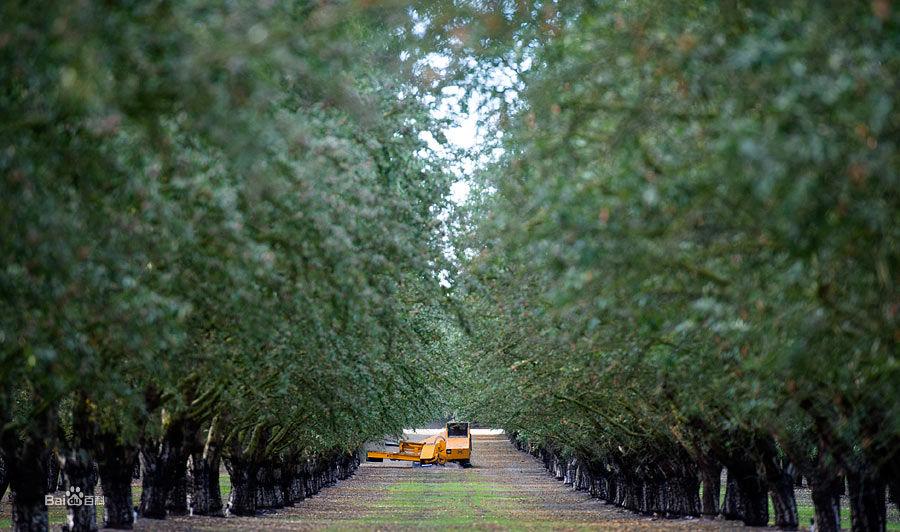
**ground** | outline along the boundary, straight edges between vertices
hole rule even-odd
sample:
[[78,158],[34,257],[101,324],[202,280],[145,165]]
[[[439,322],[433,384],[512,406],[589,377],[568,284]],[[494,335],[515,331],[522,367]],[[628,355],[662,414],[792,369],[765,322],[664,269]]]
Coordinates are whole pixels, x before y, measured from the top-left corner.
[[[515,450],[503,435],[475,437],[472,468],[464,469],[454,465],[418,468],[402,462],[363,463],[355,475],[294,506],[251,518],[171,517],[165,521],[137,520],[136,530],[214,530],[231,529],[254,530],[371,530],[392,530],[466,528],[488,529],[575,530],[585,529],[606,530],[662,529],[667,530],[734,530],[743,528],[740,523],[733,521],[702,519],[660,519],[636,515],[572,490],[550,476],[537,459]],[[812,510],[807,490],[800,489],[797,493],[802,525],[806,525]],[[9,509],[8,494],[0,505],[0,527],[9,528]],[[65,523],[65,508],[51,508],[51,523]],[[889,529],[900,529],[895,508],[889,509]],[[227,475],[222,474],[223,497],[231,491]],[[844,526],[849,527],[848,510],[844,500]],[[137,505],[140,493],[139,480],[134,493]]]
[[[204,529],[253,529],[316,530],[320,529],[393,530],[452,528],[559,530],[590,529],[647,529],[692,530],[702,529],[731,530],[742,527],[738,522],[706,519],[672,520],[641,517],[589,497],[586,493],[576,492],[551,477],[538,460],[514,449],[504,436],[476,436],[474,444],[473,467],[464,469],[454,465],[417,468],[401,462],[364,463],[354,476],[291,508],[286,508],[261,517],[220,519],[192,517],[170,519],[164,528],[171,530]],[[137,529],[156,530],[160,523],[143,520],[138,523]]]

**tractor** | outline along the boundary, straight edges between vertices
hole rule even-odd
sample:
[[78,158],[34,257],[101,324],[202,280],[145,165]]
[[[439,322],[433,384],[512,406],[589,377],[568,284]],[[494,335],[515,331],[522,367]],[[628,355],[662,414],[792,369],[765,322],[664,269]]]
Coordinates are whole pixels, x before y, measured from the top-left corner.
[[455,462],[464,467],[470,467],[470,463],[472,448],[472,436],[469,429],[469,423],[463,422],[449,422],[442,431],[419,442],[414,442],[402,440],[398,442],[398,452],[373,451],[367,452],[367,462],[381,462],[386,459],[394,461],[410,461],[420,465],[431,464],[443,465],[449,462]]

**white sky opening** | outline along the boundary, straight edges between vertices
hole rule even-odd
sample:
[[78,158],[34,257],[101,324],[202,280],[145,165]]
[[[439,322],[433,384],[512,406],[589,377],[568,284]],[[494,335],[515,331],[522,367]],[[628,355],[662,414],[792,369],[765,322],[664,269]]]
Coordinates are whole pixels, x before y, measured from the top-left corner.
[[[432,132],[422,132],[419,137],[444,166],[443,170],[454,176],[455,180],[450,187],[449,199],[453,206],[437,214],[437,218],[443,222],[449,221],[453,208],[464,206],[471,196],[473,176],[481,169],[499,160],[504,152],[499,143],[503,133],[496,127],[502,102],[496,95],[501,94],[505,104],[514,107],[521,87],[520,74],[531,67],[531,58],[526,58],[519,63],[518,71],[505,67],[496,67],[486,75],[487,91],[466,91],[464,87],[452,85],[443,87],[439,96],[427,95],[422,98],[426,104],[437,104],[431,112],[433,117],[450,124],[439,132],[444,142],[439,141]],[[413,68],[423,71],[428,68],[437,76],[444,76],[451,63],[450,57],[431,52]],[[446,288],[452,285],[450,271],[443,270],[438,273],[439,283]],[[451,262],[456,262],[456,253],[449,239],[444,244],[444,254]],[[422,153],[422,157],[428,157],[429,153]],[[470,65],[476,60],[469,58]]]

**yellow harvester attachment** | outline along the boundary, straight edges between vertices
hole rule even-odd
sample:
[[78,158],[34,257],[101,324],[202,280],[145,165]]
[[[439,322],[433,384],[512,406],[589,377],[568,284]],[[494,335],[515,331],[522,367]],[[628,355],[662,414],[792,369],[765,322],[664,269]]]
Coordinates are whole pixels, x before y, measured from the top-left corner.
[[420,442],[399,441],[399,452],[368,451],[367,456],[367,461],[380,462],[386,459],[398,461],[410,461],[422,464],[444,464],[448,462],[457,462],[467,468],[470,464],[472,441],[468,423],[451,422],[440,432]]

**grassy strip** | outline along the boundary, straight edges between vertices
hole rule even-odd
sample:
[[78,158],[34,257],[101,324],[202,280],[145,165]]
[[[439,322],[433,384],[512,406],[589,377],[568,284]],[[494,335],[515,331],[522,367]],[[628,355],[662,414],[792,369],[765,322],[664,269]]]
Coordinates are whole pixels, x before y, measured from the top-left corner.
[[560,526],[580,528],[580,524],[539,521],[527,518],[519,519],[514,517],[519,497],[512,489],[498,487],[497,483],[463,479],[459,481],[437,482],[408,481],[398,483],[387,488],[385,497],[372,503],[366,510],[376,515],[360,517],[334,526],[339,529],[360,527],[365,528],[378,528],[390,526],[411,527],[495,527],[509,529],[544,529],[548,527]]
[[[807,528],[814,516],[814,507],[811,505],[804,505],[798,501],[798,519],[801,530]],[[841,525],[842,529],[851,529],[850,513],[848,508],[841,507]],[[886,525],[886,530],[891,530],[900,531],[900,521],[896,520],[891,520],[891,516],[889,513]],[[769,502],[769,514],[770,516],[769,525],[774,527],[774,509],[771,500]]]
[[[61,525],[67,523],[68,512],[66,506],[48,506],[48,513],[49,525]],[[227,473],[223,471],[220,475],[219,480],[219,484],[223,503],[227,503],[227,501],[232,489],[230,478]],[[132,496],[133,506],[139,506],[142,489],[141,485],[139,483],[132,485]],[[11,516],[0,517],[0,529],[7,529],[12,527],[12,521]],[[98,525],[102,526],[103,514],[101,505],[96,507]],[[8,494],[3,499],[3,503],[9,503]],[[65,492],[57,492],[56,496],[62,496]]]

